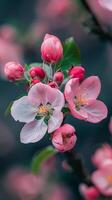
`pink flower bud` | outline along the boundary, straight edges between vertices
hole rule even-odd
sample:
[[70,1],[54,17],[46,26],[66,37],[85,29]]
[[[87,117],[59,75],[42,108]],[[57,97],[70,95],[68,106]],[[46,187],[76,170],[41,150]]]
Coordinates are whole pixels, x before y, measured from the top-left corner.
[[49,63],[56,63],[62,58],[63,54],[63,49],[60,39],[53,35],[46,34],[43,42],[41,46],[41,50],[42,58],[43,60]]
[[32,86],[40,82],[40,80],[36,79],[35,79],[31,81],[31,86]]
[[99,191],[94,187],[93,186],[89,187],[85,184],[80,184],[79,188],[80,192],[84,198],[86,200],[98,200],[100,195]]
[[29,72],[29,73],[31,77],[32,78],[36,78],[37,77],[41,80],[45,78],[45,71],[40,67],[32,67]]
[[48,83],[49,86],[53,88],[58,88],[58,86],[56,82],[52,81]]
[[79,81],[82,81],[84,79],[85,73],[85,69],[83,67],[79,66],[76,66],[72,67],[69,71],[69,76],[72,78],[79,78]]
[[19,63],[15,62],[9,62],[5,64],[4,71],[5,74],[8,79],[14,81],[14,80],[18,80],[22,78],[24,71],[24,69]]
[[54,82],[55,80],[58,84],[62,83],[63,79],[64,81],[64,76],[63,72],[56,72],[54,75],[53,80],[54,78]]
[[72,128],[72,126],[68,124],[65,124],[59,128],[53,133],[52,138],[52,143],[56,149],[60,151],[61,152],[65,152],[71,150],[74,146],[76,142],[77,138],[75,134],[75,130],[73,126]]

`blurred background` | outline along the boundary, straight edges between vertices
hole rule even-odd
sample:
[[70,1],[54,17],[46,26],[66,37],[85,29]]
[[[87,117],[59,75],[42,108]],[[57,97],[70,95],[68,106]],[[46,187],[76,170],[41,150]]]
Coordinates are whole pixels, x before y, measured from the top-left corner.
[[78,200],[82,199],[78,191],[78,185],[81,181],[74,178],[66,168],[65,165],[63,167],[64,158],[62,154],[44,164],[40,173],[36,178],[30,171],[32,157],[44,147],[48,145],[46,137],[38,143],[26,145],[20,143],[19,133],[23,124],[15,122],[10,115],[6,116],[5,113],[6,109],[10,102],[18,98],[26,91],[24,85],[19,86],[5,80],[3,69],[6,62],[11,61],[18,61],[21,63],[41,62],[40,51],[40,46],[44,36],[47,33],[56,35],[63,41],[67,38],[73,36],[75,39],[79,47],[81,52],[82,66],[85,67],[87,76],[94,75],[98,75],[101,79],[102,85],[102,89],[100,97],[105,103],[108,106],[109,112],[108,118],[96,125],[68,117],[67,121],[76,127],[78,141],[77,139],[76,151],[82,154],[87,169],[91,172],[94,168],[91,162],[91,156],[97,147],[103,143],[112,143],[111,134],[109,133],[108,126],[112,110],[111,106],[112,98],[112,17],[112,0],[31,0],[33,1],[21,0],[17,1],[13,0],[0,0],[0,200],[17,200],[31,200],[35,199],[44,200],[71,200],[73,199]]

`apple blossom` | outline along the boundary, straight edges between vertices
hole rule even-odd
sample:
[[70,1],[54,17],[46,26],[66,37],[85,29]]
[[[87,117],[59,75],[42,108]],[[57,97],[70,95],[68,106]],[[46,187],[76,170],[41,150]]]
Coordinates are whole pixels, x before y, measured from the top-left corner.
[[72,128],[72,126],[68,124],[65,124],[63,125],[55,131],[52,135],[52,142],[55,148],[61,152],[65,152],[71,150],[74,146],[76,142],[77,138],[75,134],[75,130],[73,126]]
[[43,68],[39,67],[32,67],[29,72],[29,73],[32,79],[33,78],[39,78],[41,80],[45,78],[45,72]]
[[85,69],[83,67],[79,66],[75,66],[71,68],[70,69],[68,73],[71,78],[79,78],[79,81],[82,81],[84,79],[85,73]]
[[58,86],[56,82],[52,81],[48,82],[48,85],[53,88],[58,88]]
[[79,81],[79,79],[75,78],[68,81],[65,87],[65,97],[68,103],[68,106],[70,110],[72,115],[76,118],[80,119],[93,123],[97,123],[107,117],[107,112],[108,114],[107,108],[103,102],[95,99],[98,97],[101,89],[101,84],[99,78],[96,76],[91,76],[87,78],[80,84]]
[[102,164],[102,165],[100,169],[99,169],[94,172],[93,173],[91,179],[94,184],[103,195],[108,196],[112,196],[112,160],[108,160],[106,161]]
[[87,185],[82,183],[81,185],[80,183],[79,190],[81,194],[84,198],[86,200],[99,200],[99,198],[100,194],[98,190],[93,186],[88,187]]
[[64,79],[64,75],[63,72],[59,71],[60,72],[56,72],[54,75],[53,80],[57,82],[59,84],[61,84]]
[[56,63],[62,58],[63,54],[63,48],[61,42],[58,37],[54,36],[55,35],[46,34],[43,42],[41,46],[41,50],[42,58],[45,62],[52,63]]
[[12,81],[16,80],[21,79],[23,75],[24,71],[24,69],[19,63],[15,62],[9,62],[7,63],[6,63],[4,68],[4,72],[6,76],[9,80],[14,80]]
[[37,79],[33,79],[31,82],[31,86],[32,86],[40,82],[41,81]]
[[30,90],[29,91],[28,96],[24,96],[18,100],[14,101],[14,102],[11,109],[11,113],[13,117],[17,122],[18,119],[18,121],[27,123],[22,129],[20,134],[21,142],[26,143],[33,143],[38,141],[43,138],[46,132],[51,133],[57,129],[58,128],[59,128],[63,120],[63,114],[61,111],[64,105],[64,97],[62,93],[57,89],[52,88],[48,85],[41,83],[37,83],[36,85],[32,86]]
[[102,147],[97,150],[96,151],[94,155],[92,156],[92,160],[93,164],[97,167],[100,167],[106,160],[111,159],[112,161],[112,149],[110,145],[106,144],[105,143]]

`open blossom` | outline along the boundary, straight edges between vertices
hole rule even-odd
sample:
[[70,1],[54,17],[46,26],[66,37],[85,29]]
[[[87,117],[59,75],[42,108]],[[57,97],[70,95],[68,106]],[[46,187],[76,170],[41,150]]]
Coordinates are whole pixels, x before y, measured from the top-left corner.
[[19,63],[15,62],[9,62],[7,63],[6,63],[4,68],[4,72],[6,76],[9,80],[17,80],[21,78],[22,78],[24,71],[24,69]]
[[32,86],[30,90],[29,91],[28,96],[24,96],[18,100],[14,102],[11,109],[11,113],[13,117],[16,121],[25,122],[26,124],[22,129],[20,134],[21,142],[26,143],[33,143],[38,141],[43,138],[46,132],[50,133],[54,131],[58,128],[59,128],[63,120],[63,114],[61,110],[64,105],[64,98],[63,94],[59,90],[55,88],[51,88],[51,87],[42,83],[37,83],[36,85]]
[[46,34],[43,42],[41,46],[41,52],[43,60],[49,63],[56,63],[62,58],[63,54],[63,48],[60,40],[56,36],[48,34]]
[[99,100],[96,99],[98,96],[100,92],[101,88],[101,84],[99,78],[96,76],[91,76],[87,78],[80,84],[79,81],[79,79],[75,78],[68,81],[65,87],[65,97],[68,103],[68,106],[70,110],[72,115],[76,118],[91,122],[92,123],[97,123],[107,117],[107,108],[103,102]]
[[85,184],[80,184],[79,189],[79,190],[81,194],[84,198],[86,200],[98,200],[100,195],[99,191],[93,186],[89,187]]
[[72,128],[72,126],[68,124],[65,124],[59,128],[53,133],[52,138],[52,142],[56,149],[60,151],[61,152],[65,152],[71,150],[74,146],[76,142],[77,138],[75,134],[75,130],[73,126]]
[[99,0],[99,4],[104,8],[110,11],[112,11],[112,0]]
[[106,160],[111,159],[112,161],[112,150],[111,146],[107,145],[109,144],[104,144],[102,147],[97,150],[96,151],[94,155],[92,157],[92,161],[95,166],[98,167],[102,166],[102,165]]
[[104,162],[100,169],[99,169],[94,172],[93,173],[91,178],[93,183],[94,183],[94,184],[99,190],[103,195],[108,196],[112,196],[112,160],[108,160]]

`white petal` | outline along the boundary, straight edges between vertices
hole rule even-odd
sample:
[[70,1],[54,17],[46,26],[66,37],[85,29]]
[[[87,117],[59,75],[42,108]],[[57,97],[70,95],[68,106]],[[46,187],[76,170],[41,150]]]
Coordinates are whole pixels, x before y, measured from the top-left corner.
[[63,113],[59,111],[54,111],[52,116],[51,117],[48,122],[48,133],[50,133],[54,131],[58,128],[59,128],[62,123],[63,119]]
[[21,142],[26,144],[29,143],[33,143],[37,142],[43,138],[47,130],[47,126],[44,121],[44,118],[40,119],[42,120],[34,120],[34,121],[27,124],[23,127],[20,134],[20,138]]
[[37,113],[37,108],[35,107],[30,103],[29,104],[28,98],[29,97],[25,96],[23,97],[18,100],[14,101],[14,102],[11,108],[11,114],[13,118],[17,121],[17,120],[21,122],[25,122],[28,123],[34,120]]

